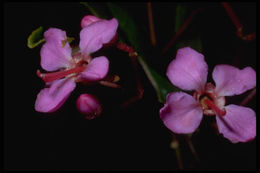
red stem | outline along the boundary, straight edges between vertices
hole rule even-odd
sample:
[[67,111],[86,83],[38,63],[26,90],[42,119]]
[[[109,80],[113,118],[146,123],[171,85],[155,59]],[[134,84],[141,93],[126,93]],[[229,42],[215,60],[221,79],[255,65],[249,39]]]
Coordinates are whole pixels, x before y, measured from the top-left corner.
[[117,48],[128,53],[129,53],[129,55],[131,59],[132,63],[134,67],[136,79],[137,91],[137,95],[131,98],[122,104],[123,107],[125,107],[134,102],[142,98],[143,97],[143,93],[144,91],[142,86],[140,77],[138,73],[138,65],[137,61],[136,57],[137,59],[137,54],[133,48],[123,43],[119,42],[117,44]]
[[223,2],[220,4],[222,4],[232,21],[236,28],[237,32],[237,36],[246,41],[251,41],[255,39],[256,37],[256,33],[254,32],[250,34],[246,35],[244,35],[242,31],[243,31],[243,26],[240,22],[240,20],[239,20],[231,6],[227,2]]
[[222,4],[226,11],[230,17],[232,21],[236,27],[237,30],[242,29],[242,27],[243,27],[238,18],[231,7],[227,2],[222,2]]
[[147,4],[148,18],[150,33],[150,37],[152,45],[155,46],[156,44],[155,28],[154,27],[153,16],[151,2],[147,2]]
[[245,106],[256,94],[256,87],[255,89],[251,91],[247,97],[240,103],[241,106]]
[[135,52],[133,48],[123,43],[119,42],[117,44],[117,48],[130,54],[134,54]]

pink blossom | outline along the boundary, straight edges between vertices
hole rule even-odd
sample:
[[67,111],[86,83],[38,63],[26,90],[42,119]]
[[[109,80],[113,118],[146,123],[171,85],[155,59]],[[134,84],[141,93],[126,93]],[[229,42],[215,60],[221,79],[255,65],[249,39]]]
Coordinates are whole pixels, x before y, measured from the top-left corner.
[[67,40],[66,32],[56,28],[49,28],[44,34],[46,42],[41,49],[41,67],[49,73],[41,73],[38,69],[37,75],[45,81],[47,87],[41,90],[37,96],[35,104],[35,110],[39,112],[52,112],[60,108],[69,96],[76,86],[76,82],[87,81],[95,81],[100,80],[107,75],[109,68],[109,60],[104,56],[97,57],[92,59],[90,54],[100,49],[102,45],[107,43],[115,36],[118,25],[118,21],[114,18],[110,20],[104,20],[100,19],[92,23],[88,22],[87,26],[83,27],[80,33],[79,51],[72,54],[72,50]]
[[216,115],[216,121],[219,132],[233,143],[240,142],[246,142],[255,138],[256,134],[256,118],[255,113],[252,109],[245,107],[232,104],[228,105],[225,105],[225,96],[230,96],[242,94],[246,91],[256,87],[256,75],[255,70],[250,67],[247,67],[241,70],[235,67],[228,65],[219,65],[215,66],[212,76],[215,83],[215,87],[212,83],[206,83],[207,79],[208,67],[204,60],[204,56],[196,51],[189,47],[186,47],[178,50],[176,57],[169,65],[166,74],[172,84],[184,90],[194,90],[193,96],[190,95],[183,92],[172,92],[167,95],[164,107],[160,109],[160,117],[167,128],[169,128],[172,132],[182,134],[193,133],[199,126],[203,116],[203,114],[209,116]]
[[93,95],[89,94],[81,94],[77,100],[76,105],[78,110],[84,115],[85,115],[85,118],[91,120],[89,119],[93,119],[99,116],[100,116],[101,112],[102,112],[102,108],[100,103],[97,98]]
[[87,15],[83,17],[81,21],[81,27],[83,28],[93,23],[94,22],[101,20],[101,19],[95,16],[89,15]]

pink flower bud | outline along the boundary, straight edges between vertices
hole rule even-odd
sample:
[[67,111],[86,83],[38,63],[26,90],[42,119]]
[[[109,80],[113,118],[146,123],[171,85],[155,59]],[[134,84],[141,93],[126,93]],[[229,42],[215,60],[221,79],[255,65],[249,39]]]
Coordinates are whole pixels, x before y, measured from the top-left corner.
[[101,20],[101,19],[98,18],[98,17],[90,15],[87,15],[83,17],[81,21],[81,27],[83,28],[93,23],[94,22]]
[[102,109],[101,105],[96,97],[90,94],[81,94],[77,100],[76,105],[78,110],[84,115],[86,119],[90,120],[100,116]]

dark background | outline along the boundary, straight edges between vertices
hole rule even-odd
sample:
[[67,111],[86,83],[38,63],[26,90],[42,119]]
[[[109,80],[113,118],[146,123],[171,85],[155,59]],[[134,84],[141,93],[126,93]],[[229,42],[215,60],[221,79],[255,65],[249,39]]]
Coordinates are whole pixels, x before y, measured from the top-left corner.
[[[110,73],[121,74],[121,83],[125,88],[125,92],[115,89],[98,86],[84,87],[78,86],[63,106],[56,112],[49,114],[38,113],[34,109],[34,102],[39,91],[44,87],[44,83],[36,76],[36,70],[40,68],[40,47],[31,50],[27,46],[27,38],[32,31],[40,26],[46,30],[50,27],[55,27],[65,30],[68,36],[72,36],[77,39],[72,43],[77,44],[81,18],[85,15],[90,13],[84,6],[77,3],[4,3],[4,166],[6,170],[157,170],[171,170],[178,169],[175,153],[169,146],[171,139],[171,134],[159,118],[159,110],[163,105],[158,102],[156,94],[141,68],[139,70],[144,90],[144,98],[123,109],[119,107],[121,103],[135,93],[135,85],[134,72],[127,54],[114,50],[106,52],[110,60]],[[190,25],[179,39],[184,40],[196,34],[200,35],[202,42],[202,51],[209,66],[209,80],[214,66],[222,63],[234,65],[240,68],[251,66],[256,70],[256,41],[246,42],[239,39],[235,34],[235,28],[223,7],[218,3],[187,3],[188,13],[201,6],[204,10],[196,16]],[[190,170],[256,170],[256,140],[246,143],[233,144],[215,132],[210,123],[214,121],[214,117],[205,117],[201,123],[200,130],[193,135],[192,139],[201,161],[197,164],[181,134],[180,136],[182,157],[185,169]],[[152,3],[157,41],[157,47],[150,52],[160,51],[170,40],[173,35],[176,3],[157,3]],[[76,99],[83,92],[93,93],[99,97],[103,105],[103,114],[98,118],[90,121],[85,119],[77,110],[75,106]],[[230,3],[244,26],[245,33],[256,32],[256,3]],[[144,39],[149,36],[146,3],[123,3],[122,5],[147,32],[143,34]],[[151,56],[152,65],[163,75],[168,64],[175,56],[177,50],[173,47],[162,57]],[[237,97],[227,98],[228,102],[239,103],[249,92]],[[255,98],[247,105],[256,111],[256,103]]]

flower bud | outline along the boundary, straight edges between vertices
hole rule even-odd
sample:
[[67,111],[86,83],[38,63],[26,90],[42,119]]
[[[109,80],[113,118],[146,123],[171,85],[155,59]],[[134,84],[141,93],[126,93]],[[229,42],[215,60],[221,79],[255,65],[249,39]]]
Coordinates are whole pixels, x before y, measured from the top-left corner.
[[76,104],[78,110],[84,115],[86,119],[90,120],[100,116],[102,109],[101,105],[96,97],[90,94],[81,94],[78,98]]
[[87,15],[83,17],[81,21],[81,27],[83,28],[93,23],[94,22],[101,20],[101,19],[98,18],[98,17],[90,15]]

